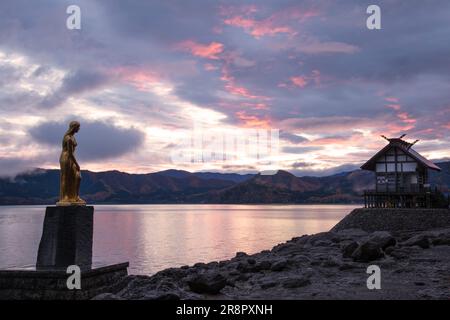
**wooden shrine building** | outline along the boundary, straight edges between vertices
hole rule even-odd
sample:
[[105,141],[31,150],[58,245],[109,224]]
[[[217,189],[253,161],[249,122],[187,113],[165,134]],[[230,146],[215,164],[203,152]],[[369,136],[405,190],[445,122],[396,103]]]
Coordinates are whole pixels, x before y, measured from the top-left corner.
[[431,202],[430,198],[432,192],[428,180],[428,170],[433,170],[440,171],[441,169],[432,162],[411,148],[418,140],[412,143],[402,140],[405,134],[398,138],[387,138],[383,136],[389,143],[362,166],[361,169],[368,170],[375,172],[375,189],[364,191],[365,208],[398,208],[431,207]]

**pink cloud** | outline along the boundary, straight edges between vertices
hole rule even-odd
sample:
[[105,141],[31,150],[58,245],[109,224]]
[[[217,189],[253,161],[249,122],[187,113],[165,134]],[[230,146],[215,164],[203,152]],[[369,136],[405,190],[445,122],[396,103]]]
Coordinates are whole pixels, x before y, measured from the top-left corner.
[[267,117],[263,119],[257,117],[257,116],[248,114],[244,111],[239,111],[235,113],[236,117],[243,122],[243,126],[245,127],[254,128],[270,128],[270,121]]
[[392,122],[387,123],[388,133],[395,134],[401,132],[410,130],[414,128],[417,121],[416,119],[412,117],[408,112],[402,111],[402,106],[399,99],[394,97],[386,97],[385,100],[391,102],[396,102],[394,103],[386,104],[385,107],[389,108],[394,110],[399,121],[398,123]]
[[269,108],[267,104],[263,103],[242,103],[242,106],[248,108],[255,110],[268,110]]
[[308,82],[305,77],[299,76],[295,76],[290,78],[291,81],[294,86],[302,88],[306,86]]
[[256,95],[250,92],[250,90],[242,86],[237,85],[235,79],[231,74],[229,70],[228,64],[230,63],[226,62],[222,68],[222,75],[220,79],[225,82],[225,89],[230,93],[234,95],[241,96],[245,98],[252,99],[268,100],[269,98],[264,96]]
[[264,19],[255,19],[254,14],[259,10],[254,6],[246,7],[242,8],[234,8],[222,9],[222,15],[226,17],[222,22],[226,25],[242,28],[248,33],[257,39],[267,35],[268,36],[273,36],[282,33],[287,34],[292,36],[297,34],[297,31],[290,26],[289,23],[294,21],[301,22],[307,19],[318,15],[317,11],[313,10],[301,10],[297,8],[291,8],[277,12]]
[[186,40],[176,45],[177,49],[188,52],[195,56],[204,58],[209,59],[215,60],[219,59],[219,55],[223,52],[224,48],[224,44],[217,42],[212,42],[209,44],[201,44],[191,40]]
[[208,63],[204,64],[204,66],[205,70],[209,71],[213,71],[219,69],[219,67],[215,66],[216,65],[209,63]]
[[281,88],[302,88],[306,87],[309,83],[311,81],[313,81],[316,85],[320,85],[321,83],[321,76],[320,71],[316,70],[313,70],[309,76],[302,75],[294,76],[290,77],[288,83],[279,83],[277,86]]
[[395,97],[386,97],[385,100],[392,103],[398,103],[399,101],[399,99]]
[[147,70],[143,70],[132,67],[119,67],[109,71],[110,74],[118,79],[131,85],[140,91],[149,91],[153,86],[161,81],[160,76],[155,73],[155,72]]
[[236,86],[233,84],[230,83],[225,86],[226,90],[232,94],[237,95],[239,95],[248,98],[254,99],[259,98],[256,96],[251,94],[247,88]]
[[401,105],[399,104],[387,104],[386,107],[390,108],[397,111],[401,109]]
[[406,112],[399,112],[397,115],[399,119],[401,119],[404,123],[408,123],[412,124],[416,123],[417,120],[413,118]]
[[268,35],[272,36],[281,33],[285,33],[293,35],[297,33],[288,26],[274,26],[270,20],[258,22],[258,21],[241,17],[233,17],[229,19],[224,20],[224,23],[228,25],[244,28],[246,31],[256,38],[259,38],[263,36]]

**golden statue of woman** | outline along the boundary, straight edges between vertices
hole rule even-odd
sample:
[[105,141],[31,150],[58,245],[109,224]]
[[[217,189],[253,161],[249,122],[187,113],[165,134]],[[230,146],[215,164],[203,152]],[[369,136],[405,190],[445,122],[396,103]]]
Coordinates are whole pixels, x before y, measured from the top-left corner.
[[77,142],[74,135],[80,130],[80,123],[76,121],[71,121],[69,127],[63,138],[62,145],[62,150],[60,158],[60,197],[57,203],[58,206],[83,205],[87,203],[79,197],[79,192],[81,177],[80,167],[75,157],[75,150],[77,146]]

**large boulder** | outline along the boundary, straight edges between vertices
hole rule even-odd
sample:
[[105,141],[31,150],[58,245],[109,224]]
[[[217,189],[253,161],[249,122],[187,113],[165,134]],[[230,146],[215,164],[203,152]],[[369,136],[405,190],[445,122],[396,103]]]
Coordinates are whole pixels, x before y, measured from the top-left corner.
[[283,270],[287,267],[288,263],[286,260],[282,259],[282,260],[277,261],[271,265],[270,270],[273,271],[278,272]]
[[307,277],[299,276],[298,276],[296,277],[290,278],[283,281],[282,286],[285,288],[297,288],[306,286],[312,283],[311,282]]
[[440,230],[436,230],[432,232],[429,233],[430,239],[433,245],[437,246],[440,245],[450,245],[450,229],[444,229]]
[[396,244],[396,239],[389,232],[385,231],[376,231],[371,234],[368,238],[369,241],[374,243],[378,245],[382,250],[384,250],[388,247],[397,245]]
[[402,246],[418,246],[424,249],[426,249],[430,247],[430,241],[428,236],[423,234],[418,234],[401,243]]
[[261,261],[257,263],[256,262],[255,268],[260,271],[261,270],[269,270],[271,268],[272,264],[270,261],[266,260],[263,260]]
[[191,291],[202,294],[204,293],[209,294],[217,294],[226,286],[227,282],[226,278],[222,274],[218,273],[211,273],[205,274],[198,274],[191,276],[187,279],[187,283]]
[[345,243],[342,247],[341,251],[344,258],[350,258],[354,252],[358,247],[359,246],[357,242],[356,241],[352,241],[348,243]]
[[366,241],[359,245],[353,253],[352,256],[353,260],[359,262],[368,262],[376,260],[383,257],[384,255],[379,244],[370,241]]

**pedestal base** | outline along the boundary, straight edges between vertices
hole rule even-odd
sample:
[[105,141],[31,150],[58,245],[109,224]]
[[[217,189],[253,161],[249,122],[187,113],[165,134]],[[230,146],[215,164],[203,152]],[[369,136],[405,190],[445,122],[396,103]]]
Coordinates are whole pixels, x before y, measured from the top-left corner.
[[67,280],[70,275],[64,271],[22,270],[0,270],[0,300],[75,300],[90,299],[99,294],[104,293],[116,293],[126,286],[126,281],[128,262],[96,268],[89,270],[85,270],[81,272],[81,290],[69,290],[67,286]]
[[94,208],[91,206],[52,206],[46,208],[45,221],[44,219],[43,231],[39,247],[36,267],[37,269],[66,270],[67,266],[72,265],[76,265],[83,269],[90,269],[92,262],[93,219]]

